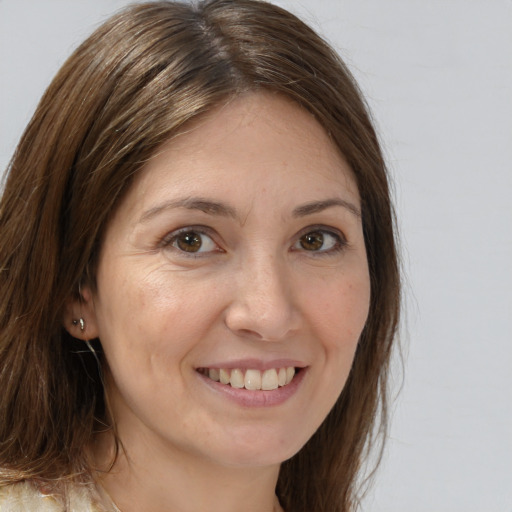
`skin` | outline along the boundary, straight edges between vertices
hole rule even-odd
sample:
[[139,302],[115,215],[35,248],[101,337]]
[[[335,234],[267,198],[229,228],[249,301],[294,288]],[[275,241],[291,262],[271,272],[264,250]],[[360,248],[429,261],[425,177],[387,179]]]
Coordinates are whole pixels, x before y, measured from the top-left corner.
[[[274,494],[280,463],[295,454],[319,427],[343,389],[367,315],[370,296],[369,276],[360,215],[360,200],[351,170],[316,119],[283,97],[260,92],[241,96],[189,126],[187,131],[165,144],[145,166],[108,226],[99,260],[96,292],[83,288],[84,304],[72,304],[69,327],[75,337],[100,337],[107,362],[106,389],[124,449],[111,473],[101,476],[101,483],[123,512],[139,510],[189,512],[210,509],[212,502],[217,510],[271,511],[276,507]],[[306,369],[295,393],[282,404],[265,407],[245,407],[212,390],[196,370],[223,362],[247,358],[265,362],[283,358],[293,360]],[[108,462],[113,443],[106,434],[98,438],[92,450],[98,465]],[[194,233],[202,243],[199,253],[184,252],[184,237],[176,233],[182,228]],[[205,208],[189,201],[184,207],[174,203],[194,197],[224,205],[220,208]],[[70,321],[81,314],[87,320],[83,334]],[[320,237],[320,245],[308,244],[307,233]],[[317,202],[316,209],[303,207]]]

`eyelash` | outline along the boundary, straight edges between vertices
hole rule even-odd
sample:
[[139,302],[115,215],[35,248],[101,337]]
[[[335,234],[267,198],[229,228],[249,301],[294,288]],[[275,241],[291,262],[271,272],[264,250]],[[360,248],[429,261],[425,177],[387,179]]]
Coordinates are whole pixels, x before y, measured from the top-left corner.
[[[166,248],[171,247],[185,257],[196,258],[213,253],[220,253],[224,252],[215,241],[213,237],[210,229],[203,226],[188,226],[172,232],[165,236],[160,243],[161,247]],[[347,241],[344,235],[337,230],[323,226],[309,226],[300,232],[290,251],[307,253],[314,257],[320,257],[332,255],[344,250],[348,245]],[[201,236],[201,242],[200,249],[204,245],[204,236],[211,240],[211,243],[215,245],[216,249],[205,251],[186,251],[176,245],[181,236],[188,234]],[[295,247],[299,244],[302,245],[301,242],[306,235],[320,234],[324,239],[326,235],[334,239],[333,247],[325,250],[308,250],[303,247]],[[322,243],[326,242],[323,238]]]
[[[200,257],[204,254],[209,254],[213,252],[224,252],[214,240],[210,229],[203,226],[188,226],[172,232],[165,236],[161,241],[160,246],[166,248],[171,247],[184,256],[195,258]],[[178,247],[176,245],[180,237],[187,234],[193,234],[201,236],[201,248],[204,242],[203,238],[208,237],[216,247],[216,249],[211,251],[204,251],[198,252],[191,251],[189,252]]]
[[[292,248],[293,251],[299,251],[307,253],[314,257],[327,257],[339,253],[348,247],[348,243],[343,233],[335,229],[320,225],[313,225],[302,230]],[[301,242],[306,235],[321,234],[325,239],[325,234],[335,240],[332,248],[321,250],[314,250],[308,251],[307,249],[301,248],[294,249],[295,246]]]

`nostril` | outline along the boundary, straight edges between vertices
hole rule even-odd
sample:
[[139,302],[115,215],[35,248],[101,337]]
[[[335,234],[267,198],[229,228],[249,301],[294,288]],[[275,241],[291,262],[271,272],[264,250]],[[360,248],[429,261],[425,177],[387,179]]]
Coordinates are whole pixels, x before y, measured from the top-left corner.
[[238,332],[241,335],[246,337],[250,337],[258,339],[263,339],[263,336],[254,330],[248,329],[242,328],[244,329],[238,329],[237,333]]

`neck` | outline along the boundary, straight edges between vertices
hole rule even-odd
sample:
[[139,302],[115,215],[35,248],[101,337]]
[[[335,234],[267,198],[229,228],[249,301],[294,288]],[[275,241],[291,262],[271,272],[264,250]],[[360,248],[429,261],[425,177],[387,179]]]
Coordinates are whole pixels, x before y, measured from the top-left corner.
[[[124,445],[131,447],[127,453],[122,448],[112,469],[98,474],[97,480],[121,512],[132,512],[143,510],[154,512],[196,512],[200,510],[211,510],[214,503],[216,511],[233,512],[241,510],[245,512],[283,512],[275,496],[275,490],[280,466],[260,467],[228,467],[220,465],[213,461],[203,459],[169,446],[152,446],[145,443],[128,443],[122,438]],[[108,467],[113,451],[113,441],[111,436],[106,434],[97,439],[93,451],[93,456],[99,467]]]

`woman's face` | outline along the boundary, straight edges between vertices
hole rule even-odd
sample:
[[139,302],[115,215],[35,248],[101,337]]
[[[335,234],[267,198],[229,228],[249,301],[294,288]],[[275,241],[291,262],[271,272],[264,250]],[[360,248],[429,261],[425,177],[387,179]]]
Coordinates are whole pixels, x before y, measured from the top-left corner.
[[258,466],[278,464],[296,453],[314,433],[336,401],[349,374],[357,342],[368,315],[370,289],[358,191],[349,168],[315,118],[287,100],[267,93],[252,93],[219,108],[162,147],[145,166],[107,228],[97,272],[97,290],[90,303],[87,333],[99,335],[110,371],[106,386],[120,433],[158,453],[176,453],[229,466]]

